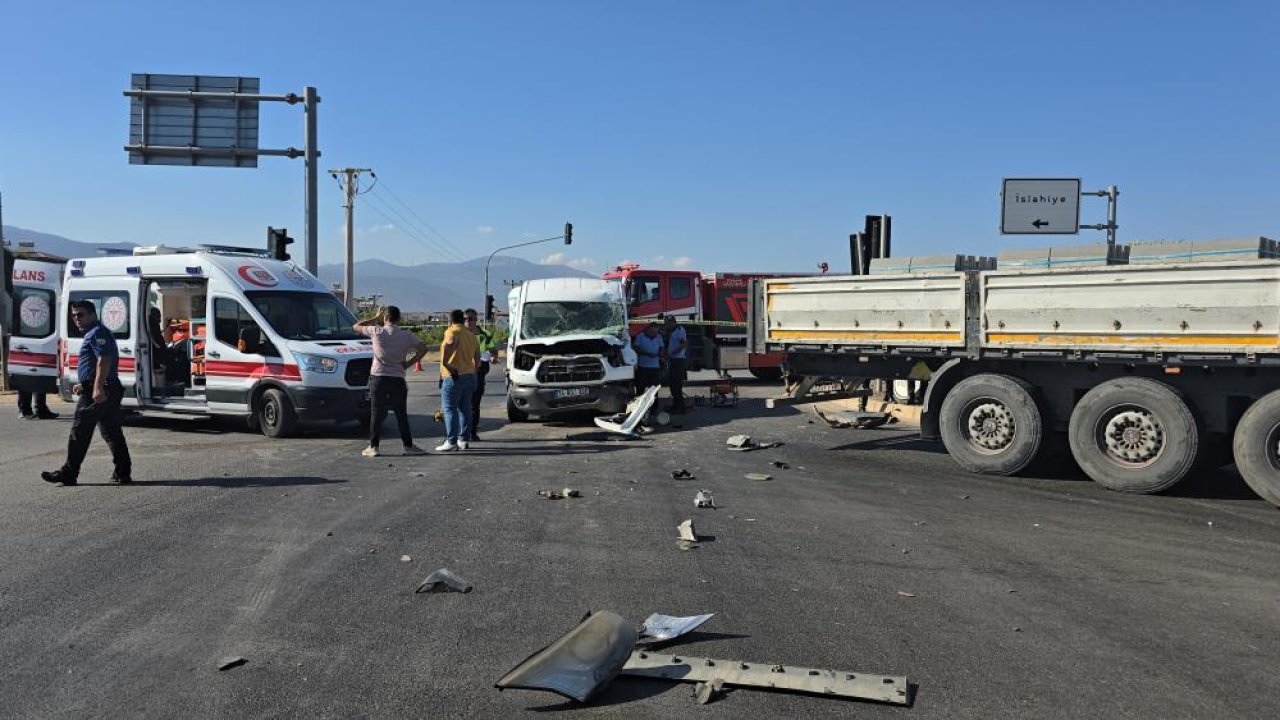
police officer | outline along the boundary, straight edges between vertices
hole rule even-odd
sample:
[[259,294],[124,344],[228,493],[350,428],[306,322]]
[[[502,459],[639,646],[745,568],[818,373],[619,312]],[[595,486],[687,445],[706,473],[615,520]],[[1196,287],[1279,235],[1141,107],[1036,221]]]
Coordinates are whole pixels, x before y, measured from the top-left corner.
[[77,367],[77,383],[71,391],[78,398],[69,440],[67,460],[59,470],[42,472],[41,477],[46,482],[70,486],[77,485],[80,468],[89,446],[94,429],[98,427],[111,452],[115,468],[111,481],[118,484],[131,484],[131,460],[127,444],[121,428],[121,402],[124,392],[118,376],[119,353],[113,334],[98,321],[96,309],[90,301],[79,300],[71,303],[72,318],[83,336]]
[[675,317],[668,315],[665,319],[665,328],[667,332],[666,344],[668,363],[668,372],[667,379],[672,398],[672,405],[671,412],[675,414],[682,414],[686,413],[686,407],[683,389],[687,376],[687,357],[688,345],[687,332],[683,326],[678,325]]

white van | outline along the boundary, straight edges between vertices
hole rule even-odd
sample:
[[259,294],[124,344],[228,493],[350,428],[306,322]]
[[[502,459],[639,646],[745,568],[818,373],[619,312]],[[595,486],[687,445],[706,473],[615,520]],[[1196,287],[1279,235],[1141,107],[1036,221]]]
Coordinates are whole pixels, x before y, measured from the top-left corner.
[[10,329],[8,375],[13,389],[38,393],[57,393],[57,361],[58,341],[56,313],[63,274],[63,262],[55,260],[17,257],[14,262],[11,278],[12,284],[13,320],[5,325]]
[[162,247],[136,248],[133,255],[70,260],[67,265],[58,323],[63,339],[60,394],[69,401],[82,339],[69,314],[69,302],[86,299],[96,306],[100,322],[116,336],[120,354],[119,374],[126,391],[123,406],[182,414],[241,417],[270,437],[288,436],[300,421],[368,421],[367,387],[372,361],[371,342],[351,329],[356,319],[314,276],[292,262],[270,258],[262,251],[230,249],[181,250]]
[[531,416],[546,416],[569,411],[591,410],[603,413],[621,413],[634,395],[633,380],[637,357],[629,342],[626,298],[620,281],[589,278],[555,278],[524,281],[509,294],[510,323],[507,356],[508,419],[521,422]]

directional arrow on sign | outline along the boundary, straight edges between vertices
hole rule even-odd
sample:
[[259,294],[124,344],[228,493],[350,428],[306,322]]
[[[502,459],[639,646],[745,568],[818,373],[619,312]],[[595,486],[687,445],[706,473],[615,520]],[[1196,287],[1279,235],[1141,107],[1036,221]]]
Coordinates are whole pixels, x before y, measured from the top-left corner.
[[1045,221],[1038,219],[1031,223],[1034,227],[1039,228],[1050,225],[1049,221]]

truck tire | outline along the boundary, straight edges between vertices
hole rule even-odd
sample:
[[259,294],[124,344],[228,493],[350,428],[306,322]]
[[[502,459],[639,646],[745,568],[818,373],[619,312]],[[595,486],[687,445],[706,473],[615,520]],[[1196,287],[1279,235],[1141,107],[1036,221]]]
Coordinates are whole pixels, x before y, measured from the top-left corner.
[[1275,391],[1254,402],[1246,411],[1236,426],[1233,443],[1233,449],[1236,466],[1246,483],[1261,497],[1280,508],[1280,391]]
[[781,380],[783,376],[782,368],[750,368],[749,373],[759,380],[769,382],[776,382]]
[[1170,488],[1187,476],[1196,465],[1200,447],[1200,431],[1194,414],[1179,392],[1169,385],[1151,379],[1132,377],[1112,379],[1095,387],[1083,396],[1074,409],[1069,424],[1069,442],[1076,461],[1090,478],[1111,490],[1143,494],[1157,493]]
[[260,401],[257,415],[259,424],[264,435],[274,438],[283,438],[292,435],[296,427],[297,421],[297,416],[292,404],[284,392],[275,388],[269,388],[264,392]]
[[980,374],[961,380],[946,396],[940,409],[940,434],[949,453],[962,468],[971,472],[995,475],[1015,475],[1036,460],[1043,438],[1043,425],[1041,411],[1032,394],[1030,385],[1014,377],[995,374]]
[[506,405],[507,409],[507,417],[510,422],[518,423],[528,421],[529,415],[526,411],[522,410],[516,406],[513,399],[508,396]]

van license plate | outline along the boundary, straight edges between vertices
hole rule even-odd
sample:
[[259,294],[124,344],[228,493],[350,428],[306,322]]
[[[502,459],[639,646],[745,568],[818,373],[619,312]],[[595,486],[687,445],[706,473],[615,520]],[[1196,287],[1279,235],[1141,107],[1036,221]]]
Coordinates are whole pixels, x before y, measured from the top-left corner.
[[554,399],[559,399],[585,396],[589,394],[588,388],[568,388],[566,389],[558,389],[554,391],[553,396]]

